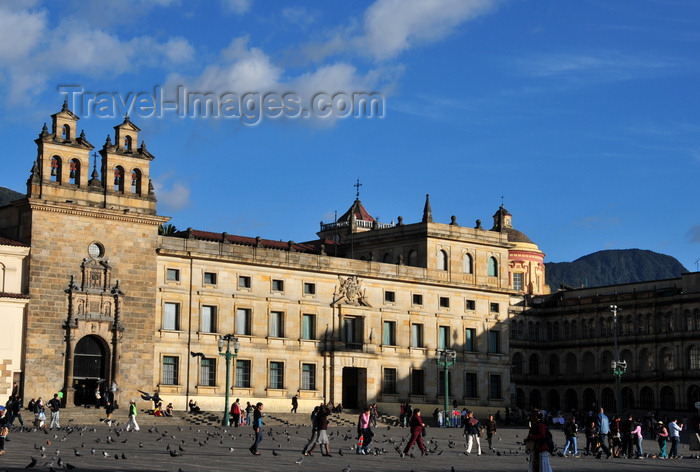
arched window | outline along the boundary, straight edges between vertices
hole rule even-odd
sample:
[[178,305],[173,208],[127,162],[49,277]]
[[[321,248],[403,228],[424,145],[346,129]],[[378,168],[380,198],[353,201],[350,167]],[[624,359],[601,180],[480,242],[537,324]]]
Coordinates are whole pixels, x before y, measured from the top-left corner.
[[551,411],[558,411],[560,408],[560,401],[559,392],[553,389],[551,389],[548,393],[548,409]]
[[578,366],[577,359],[576,355],[572,353],[568,353],[566,356],[566,374],[570,374],[569,375],[578,373]]
[[549,320],[546,324],[546,340],[548,341],[552,341],[553,339],[553,323],[550,321]]
[[516,407],[523,409],[525,406],[525,395],[524,391],[520,388],[516,388],[516,396],[515,400],[516,404]]
[[578,338],[578,334],[577,321],[575,320],[573,320],[571,324],[571,328],[570,339],[573,340],[577,339]]
[[518,323],[518,332],[517,339],[525,339],[525,326],[524,321],[520,320]]
[[442,250],[438,251],[438,270],[447,271],[448,269],[448,256],[446,251]]
[[559,331],[559,322],[557,321],[555,321],[553,325],[552,338],[553,341],[558,341],[560,332]]
[[71,130],[69,125],[65,123],[62,127],[61,136],[63,140],[70,140],[71,138]]
[[114,190],[124,192],[124,170],[122,166],[117,166],[113,169],[114,173]]
[[669,386],[666,386],[661,389],[660,394],[660,404],[666,409],[671,410],[675,409],[675,394],[673,389]]
[[594,410],[596,406],[596,398],[595,394],[593,390],[588,388],[583,391],[583,408],[587,410]]
[[645,348],[640,352],[640,356],[639,363],[640,371],[648,373],[654,371],[654,357],[652,352],[649,348]]
[[572,339],[571,337],[570,324],[568,321],[564,321],[563,323],[564,337],[564,341],[566,341]]
[[487,275],[490,277],[498,277],[498,263],[495,257],[494,258],[493,256],[488,258],[488,262]]
[[700,388],[696,385],[690,385],[687,390],[687,407],[686,407],[688,411],[692,411],[696,408],[694,406],[696,402],[700,401]]
[[594,355],[589,351],[584,353],[582,360],[582,369],[584,374],[589,375],[596,373],[596,363]]
[[667,347],[661,350],[659,358],[659,369],[666,371],[671,371],[675,370],[676,366],[675,365],[675,361],[673,353],[673,348]]
[[530,392],[530,407],[540,409],[541,407],[541,394],[539,390],[535,389]]
[[528,340],[534,341],[536,336],[535,335],[535,324],[531,321],[529,321],[528,324]]
[[141,194],[142,180],[142,172],[138,169],[133,169],[131,173],[131,189],[132,193],[140,195]]
[[693,329],[696,330],[700,330],[700,309],[695,309],[693,313],[694,322],[694,326]]
[[634,394],[631,388],[626,387],[621,390],[622,410],[625,411],[630,411],[634,406]]
[[591,338],[595,338],[595,320],[596,319],[593,318],[589,319],[588,328],[588,337]]
[[696,345],[691,347],[688,351],[688,368],[692,370],[700,370],[700,346]]
[[532,375],[539,375],[539,358],[537,354],[532,354],[529,359],[529,374]]
[[645,334],[645,324],[644,315],[640,313],[640,314],[637,315],[637,334],[640,335]]
[[560,362],[559,358],[556,354],[552,354],[549,358],[549,371],[550,375],[557,375],[560,373],[559,370],[559,362]]
[[523,373],[523,358],[522,354],[518,352],[513,355],[512,364],[512,372],[514,375],[518,375]]
[[655,409],[654,400],[654,392],[650,387],[646,386],[641,389],[640,394],[640,408],[647,410]]
[[77,159],[71,159],[69,163],[70,171],[69,178],[69,182],[74,185],[79,185],[80,181],[80,161]]
[[131,151],[132,149],[132,137],[127,135],[124,139],[124,151]]
[[601,393],[601,406],[604,410],[609,412],[616,411],[616,405],[615,396],[611,388],[604,388]]
[[604,351],[601,355],[601,361],[600,365],[603,372],[607,372],[611,367],[611,361],[613,360],[613,356],[611,352],[609,351]]
[[410,250],[407,257],[407,265],[410,266],[417,267],[417,252],[414,250]]
[[472,257],[469,253],[465,253],[463,257],[463,272],[466,274],[472,274],[473,272],[473,262]]
[[620,360],[626,361],[627,365],[627,371],[634,371],[635,369],[635,357],[630,350],[623,350],[620,354]]
[[565,410],[570,411],[578,409],[578,400],[576,391],[572,389],[568,389],[565,394]]
[[53,156],[51,159],[51,167],[50,180],[54,182],[61,182],[62,166],[62,159],[58,156]]

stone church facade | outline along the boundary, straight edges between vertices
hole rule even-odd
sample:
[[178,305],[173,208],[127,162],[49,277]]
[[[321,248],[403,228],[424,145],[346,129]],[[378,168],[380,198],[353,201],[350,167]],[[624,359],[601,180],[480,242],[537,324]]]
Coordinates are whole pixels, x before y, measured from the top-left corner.
[[21,293],[23,318],[21,352],[1,381],[10,390],[12,379],[20,379],[25,399],[63,391],[67,405],[94,401],[94,390],[117,387],[117,399],[137,397],[137,390],[160,390],[160,395],[182,410],[191,398],[207,411],[223,409],[227,366],[217,347],[222,336],[231,334],[241,346],[230,364],[230,394],[245,401],[264,401],[270,410],[285,410],[296,393],[302,410],[323,401],[358,407],[375,402],[387,407],[401,401],[433,407],[444,401],[444,371],[435,364],[438,349],[455,350],[457,363],[448,372],[450,402],[496,411],[511,404],[510,320],[521,308],[524,295],[545,294],[543,253],[527,237],[513,228],[510,214],[501,206],[495,214],[493,228],[469,227],[434,221],[427,196],[421,222],[381,224],[370,215],[358,198],[337,221],[322,224],[316,240],[298,243],[191,230],[160,236],[157,229],[169,219],[158,215],[149,169],[154,157],[139,138],[140,129],[126,117],[98,151],[77,128],[78,118],[64,105],[36,140],[38,153],[27,183],[27,196],[0,208],[0,235],[25,250]]

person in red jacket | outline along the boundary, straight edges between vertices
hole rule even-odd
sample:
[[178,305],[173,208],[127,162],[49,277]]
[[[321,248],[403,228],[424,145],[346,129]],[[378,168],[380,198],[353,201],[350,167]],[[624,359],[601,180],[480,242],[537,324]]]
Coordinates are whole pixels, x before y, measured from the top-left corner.
[[419,409],[413,409],[413,414],[410,420],[410,439],[403,451],[402,456],[408,454],[412,446],[417,443],[422,455],[428,455],[422,437],[423,430],[426,426],[423,421]]
[[526,445],[530,442],[530,460],[528,464],[528,472],[553,472],[549,460],[551,450],[551,434],[548,434],[548,429],[543,420],[542,413],[534,409],[530,417],[531,425],[528,436],[525,441]]

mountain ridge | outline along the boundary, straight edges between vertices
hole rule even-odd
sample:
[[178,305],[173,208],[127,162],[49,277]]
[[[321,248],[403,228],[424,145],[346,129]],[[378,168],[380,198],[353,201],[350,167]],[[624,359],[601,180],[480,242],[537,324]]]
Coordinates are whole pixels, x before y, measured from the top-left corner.
[[638,249],[616,249],[598,251],[581,257],[571,262],[546,263],[546,282],[554,292],[562,286],[579,287],[590,287],[621,284],[681,277],[680,275],[689,271],[674,257],[648,250]]

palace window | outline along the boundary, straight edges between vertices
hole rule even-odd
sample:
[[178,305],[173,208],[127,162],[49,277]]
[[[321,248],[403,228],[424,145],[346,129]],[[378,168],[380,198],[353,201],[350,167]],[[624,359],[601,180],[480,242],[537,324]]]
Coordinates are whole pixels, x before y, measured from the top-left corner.
[[201,311],[201,326],[200,331],[207,333],[213,333],[217,332],[217,325],[216,320],[217,316],[217,307],[215,306],[203,305]]
[[271,389],[284,389],[284,363],[276,361],[271,361],[269,365],[269,385]]
[[500,342],[500,330],[489,330],[488,333],[489,337],[489,341],[488,346],[489,353],[501,353]]
[[472,274],[473,272],[473,264],[472,257],[470,254],[466,253],[463,257],[463,272],[466,274]]
[[450,349],[450,330],[449,326],[439,326],[438,335],[438,349]]
[[387,303],[394,303],[395,301],[395,292],[393,291],[385,291],[384,294],[384,301]]
[[397,370],[394,368],[384,368],[383,371],[383,387],[382,392],[385,394],[397,394]]
[[315,295],[316,291],[316,285],[315,283],[311,283],[305,282],[303,285],[303,293],[306,295]]
[[203,283],[206,285],[216,285],[217,281],[217,274],[212,272],[205,272],[203,278]]
[[251,360],[236,359],[236,365],[235,388],[251,388]]
[[423,305],[423,298],[422,294],[413,294],[412,298],[413,302],[413,305],[419,305],[419,306]]
[[311,340],[316,339],[316,316],[313,314],[302,314],[302,330],[301,337],[302,339]]
[[269,336],[279,338],[284,337],[284,316],[283,312],[277,311],[270,311],[269,330]]
[[165,385],[179,385],[178,370],[179,358],[175,356],[163,356],[162,375],[162,383]]
[[316,365],[312,364],[304,363],[302,366],[302,373],[301,390],[316,390]]
[[516,272],[518,273],[513,273],[513,289],[517,291],[523,291],[523,286],[524,286],[523,282],[523,278],[524,274],[520,272]]
[[424,347],[423,338],[423,328],[424,328],[422,324],[411,324],[411,347],[420,348]]
[[271,283],[273,287],[271,287],[273,292],[283,292],[284,290],[284,281],[279,279],[273,279]]
[[411,370],[411,395],[425,395],[425,379],[424,370],[416,369]]
[[238,287],[241,289],[250,289],[251,287],[251,277],[249,276],[239,276],[239,280]]
[[200,384],[202,386],[216,386],[216,359],[210,358],[201,358]]
[[166,280],[172,282],[179,282],[180,280],[180,273],[179,269],[175,269],[169,268],[167,269],[166,270]]
[[465,349],[463,350],[472,352],[476,351],[476,328],[466,328],[465,331],[465,345],[464,343]]
[[487,275],[490,277],[497,277],[498,275],[498,263],[495,257],[489,257],[488,260],[487,271]]
[[396,321],[383,321],[383,345],[390,346],[396,346]]
[[163,324],[163,330],[179,330],[180,328],[179,318],[180,318],[180,303],[171,303],[167,302],[164,303]]
[[467,372],[465,375],[465,397],[470,398],[478,398],[478,394],[477,373]]
[[497,374],[491,374],[489,377],[489,394],[490,392],[489,399],[502,399],[502,387],[501,376]]
[[251,309],[245,308],[238,308],[236,316],[236,326],[235,333],[241,335],[251,335]]

